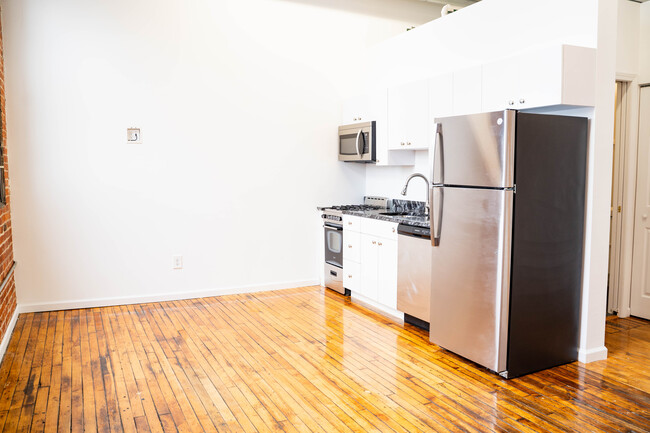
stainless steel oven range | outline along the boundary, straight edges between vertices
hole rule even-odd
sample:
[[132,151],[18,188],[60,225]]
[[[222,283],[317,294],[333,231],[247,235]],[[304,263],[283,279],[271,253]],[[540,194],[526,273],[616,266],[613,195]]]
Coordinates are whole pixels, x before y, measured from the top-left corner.
[[342,280],[343,254],[343,211],[365,211],[382,209],[386,209],[388,205],[388,199],[380,197],[365,197],[363,205],[350,205],[323,207],[318,208],[322,213],[324,233],[324,285],[329,288],[347,296],[350,294],[349,289],[344,289]]

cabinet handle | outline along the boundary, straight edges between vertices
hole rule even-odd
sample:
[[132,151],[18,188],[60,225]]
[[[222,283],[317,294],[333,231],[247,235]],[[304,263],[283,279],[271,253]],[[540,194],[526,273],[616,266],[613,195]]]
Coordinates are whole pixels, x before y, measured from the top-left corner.
[[403,142],[401,142],[400,145],[403,146],[406,144]]
[[349,273],[348,278],[352,278],[352,274],[351,276]]
[[393,234],[394,232],[395,234],[395,230],[396,231],[394,227],[392,229]]
[[410,146],[411,144],[411,142],[407,142],[406,144]]
[[509,102],[508,100],[508,104],[511,106],[515,105],[514,104],[514,100],[510,100]]
[[522,97],[519,101],[520,105],[521,104],[525,103],[525,99],[523,98]]
[[352,245],[348,245],[348,248],[352,248]]
[[377,244],[380,246],[382,246],[382,243],[380,242]]
[[376,241],[372,241],[373,246],[375,243],[376,245]]
[[348,224],[348,225],[352,225],[353,223],[349,221]]

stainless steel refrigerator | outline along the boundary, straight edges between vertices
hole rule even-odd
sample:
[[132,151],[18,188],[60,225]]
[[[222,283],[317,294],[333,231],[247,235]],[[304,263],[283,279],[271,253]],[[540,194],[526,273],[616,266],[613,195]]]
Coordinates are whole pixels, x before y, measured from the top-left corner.
[[576,360],[578,347],[584,231],[584,212],[588,123],[586,118],[505,111],[436,119],[436,139],[430,154],[430,178],[432,274],[430,321],[430,341],[508,378],[518,376]]

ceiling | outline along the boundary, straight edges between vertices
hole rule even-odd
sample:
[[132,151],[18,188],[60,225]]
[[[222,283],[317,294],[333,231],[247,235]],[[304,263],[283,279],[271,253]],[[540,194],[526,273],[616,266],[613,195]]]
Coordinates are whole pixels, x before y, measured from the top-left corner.
[[439,4],[443,5],[450,4],[457,6],[468,6],[478,2],[479,0],[426,0],[422,0],[422,1]]
[[[450,4],[460,6],[468,6],[478,2],[479,0],[421,0],[423,1],[432,3],[443,4],[441,5]],[[628,0],[630,1],[638,3],[642,3],[650,0]]]

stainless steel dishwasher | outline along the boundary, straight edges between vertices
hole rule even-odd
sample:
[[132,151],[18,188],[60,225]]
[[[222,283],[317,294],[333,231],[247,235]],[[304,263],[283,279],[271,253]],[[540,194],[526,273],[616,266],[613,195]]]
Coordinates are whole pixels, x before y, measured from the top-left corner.
[[430,241],[430,229],[404,224],[398,224],[398,270],[397,293],[397,309],[404,313],[404,321],[424,329],[429,329],[429,321],[431,282],[431,259],[432,249]]

